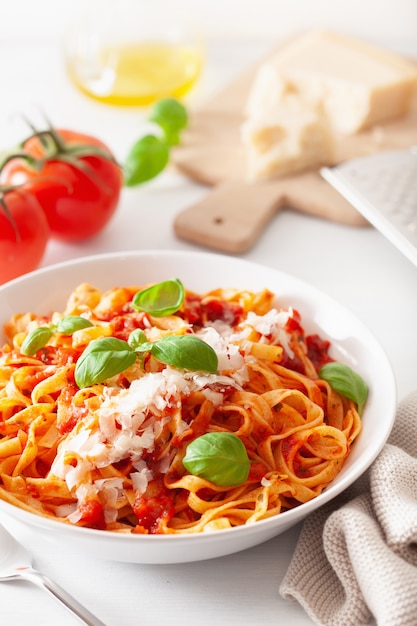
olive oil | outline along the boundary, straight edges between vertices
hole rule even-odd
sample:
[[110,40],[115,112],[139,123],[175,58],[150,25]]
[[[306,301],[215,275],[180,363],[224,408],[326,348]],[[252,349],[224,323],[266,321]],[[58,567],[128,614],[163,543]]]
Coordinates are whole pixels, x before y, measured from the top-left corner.
[[93,64],[78,56],[73,57],[68,67],[69,75],[76,86],[86,94],[95,99],[108,104],[125,106],[134,105],[148,105],[163,97],[180,97],[187,93],[199,78],[203,64],[203,56],[200,48],[191,44],[158,42],[159,41],[109,45],[100,50]]

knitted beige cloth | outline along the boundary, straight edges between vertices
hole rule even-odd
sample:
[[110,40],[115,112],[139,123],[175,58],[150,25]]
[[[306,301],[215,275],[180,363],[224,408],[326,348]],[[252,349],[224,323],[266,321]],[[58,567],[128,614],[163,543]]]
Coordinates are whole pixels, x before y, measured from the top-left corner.
[[280,588],[280,593],[284,598],[297,600],[314,622],[322,626],[361,626],[375,623],[379,626],[417,626],[417,394],[417,390],[399,404],[395,422],[390,438],[375,462],[359,481],[333,501],[308,517],[304,523],[294,555]]

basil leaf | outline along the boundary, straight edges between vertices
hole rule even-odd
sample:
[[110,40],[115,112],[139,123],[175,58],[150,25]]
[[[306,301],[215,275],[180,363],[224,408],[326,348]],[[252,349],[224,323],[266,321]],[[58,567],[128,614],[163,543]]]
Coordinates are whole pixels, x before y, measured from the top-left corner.
[[91,341],[78,360],[75,369],[75,381],[80,388],[87,387],[104,381],[122,372],[132,365],[136,359],[136,353],[132,349],[127,342],[113,337],[107,337]]
[[156,177],[166,166],[169,160],[169,148],[165,141],[153,135],[145,135],[136,142],[130,150],[126,159],[124,167],[124,184],[127,186],[134,186],[152,179]]
[[93,326],[92,322],[85,318],[80,316],[65,316],[58,321],[56,328],[57,332],[67,335],[72,335],[76,331],[85,328]]
[[38,350],[42,348],[48,343],[49,339],[53,336],[55,327],[51,325],[52,326],[43,326],[36,328],[28,334],[22,344],[20,350],[22,354],[29,356],[33,356]]
[[131,348],[136,352],[145,352],[150,351],[152,347],[152,343],[148,341],[146,335],[143,330],[139,329],[135,329],[135,330],[131,332],[128,338],[128,343]]
[[34,355],[37,351],[46,345],[55,332],[58,332],[67,335],[71,335],[78,329],[89,327],[94,325],[87,319],[80,316],[65,316],[58,321],[57,325],[51,324],[39,327],[35,329],[27,336],[22,344],[21,349],[22,354],[30,356]]
[[192,474],[203,478],[219,486],[237,486],[242,484],[247,480],[250,470],[250,461],[243,443],[234,433],[224,432],[213,432],[198,437],[187,446],[186,454],[183,460],[184,467]]
[[213,373],[217,373],[218,361],[217,355],[212,347],[199,338],[192,335],[168,335],[152,344],[151,353],[162,362],[178,368],[196,371],[203,371]]
[[179,101],[174,98],[166,98],[157,102],[152,109],[149,118],[149,120],[159,125],[164,132],[166,140],[169,145],[177,145],[180,140],[180,131],[184,129],[188,123],[188,114],[186,109]]
[[183,284],[177,279],[170,279],[151,286],[144,289],[135,294],[132,303],[135,308],[148,313],[155,317],[160,317],[173,314],[180,308],[184,300],[185,292]]
[[321,367],[318,372],[319,377],[327,381],[334,390],[344,396],[356,402],[359,414],[361,414],[368,395],[368,387],[362,377],[345,364],[338,362],[330,362]]

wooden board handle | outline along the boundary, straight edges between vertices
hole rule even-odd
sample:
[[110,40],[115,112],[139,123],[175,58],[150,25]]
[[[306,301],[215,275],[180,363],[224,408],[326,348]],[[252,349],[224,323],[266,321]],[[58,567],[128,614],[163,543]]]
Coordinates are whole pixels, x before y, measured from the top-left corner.
[[311,173],[270,183],[251,185],[238,181],[225,182],[216,186],[201,200],[179,213],[174,221],[174,232],[180,238],[207,247],[234,254],[246,252],[255,244],[269,222],[279,209],[286,207],[342,223],[357,226],[367,224],[365,220],[347,201],[316,173]]

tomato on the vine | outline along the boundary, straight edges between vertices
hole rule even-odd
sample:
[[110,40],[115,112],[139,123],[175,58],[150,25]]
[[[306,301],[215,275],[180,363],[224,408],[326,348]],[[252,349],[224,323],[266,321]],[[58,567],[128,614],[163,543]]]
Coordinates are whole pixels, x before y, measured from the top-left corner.
[[43,256],[49,236],[49,228],[45,214],[36,199],[26,192],[20,189],[2,192],[0,207],[0,284],[1,284],[37,268]]
[[60,240],[71,241],[83,240],[95,235],[103,229],[110,220],[117,207],[123,182],[122,170],[105,144],[94,137],[69,130],[56,130],[51,128],[45,131],[35,133],[22,144],[20,151],[10,157],[2,167],[0,181],[7,185],[20,185],[39,202],[47,218],[52,236]]

